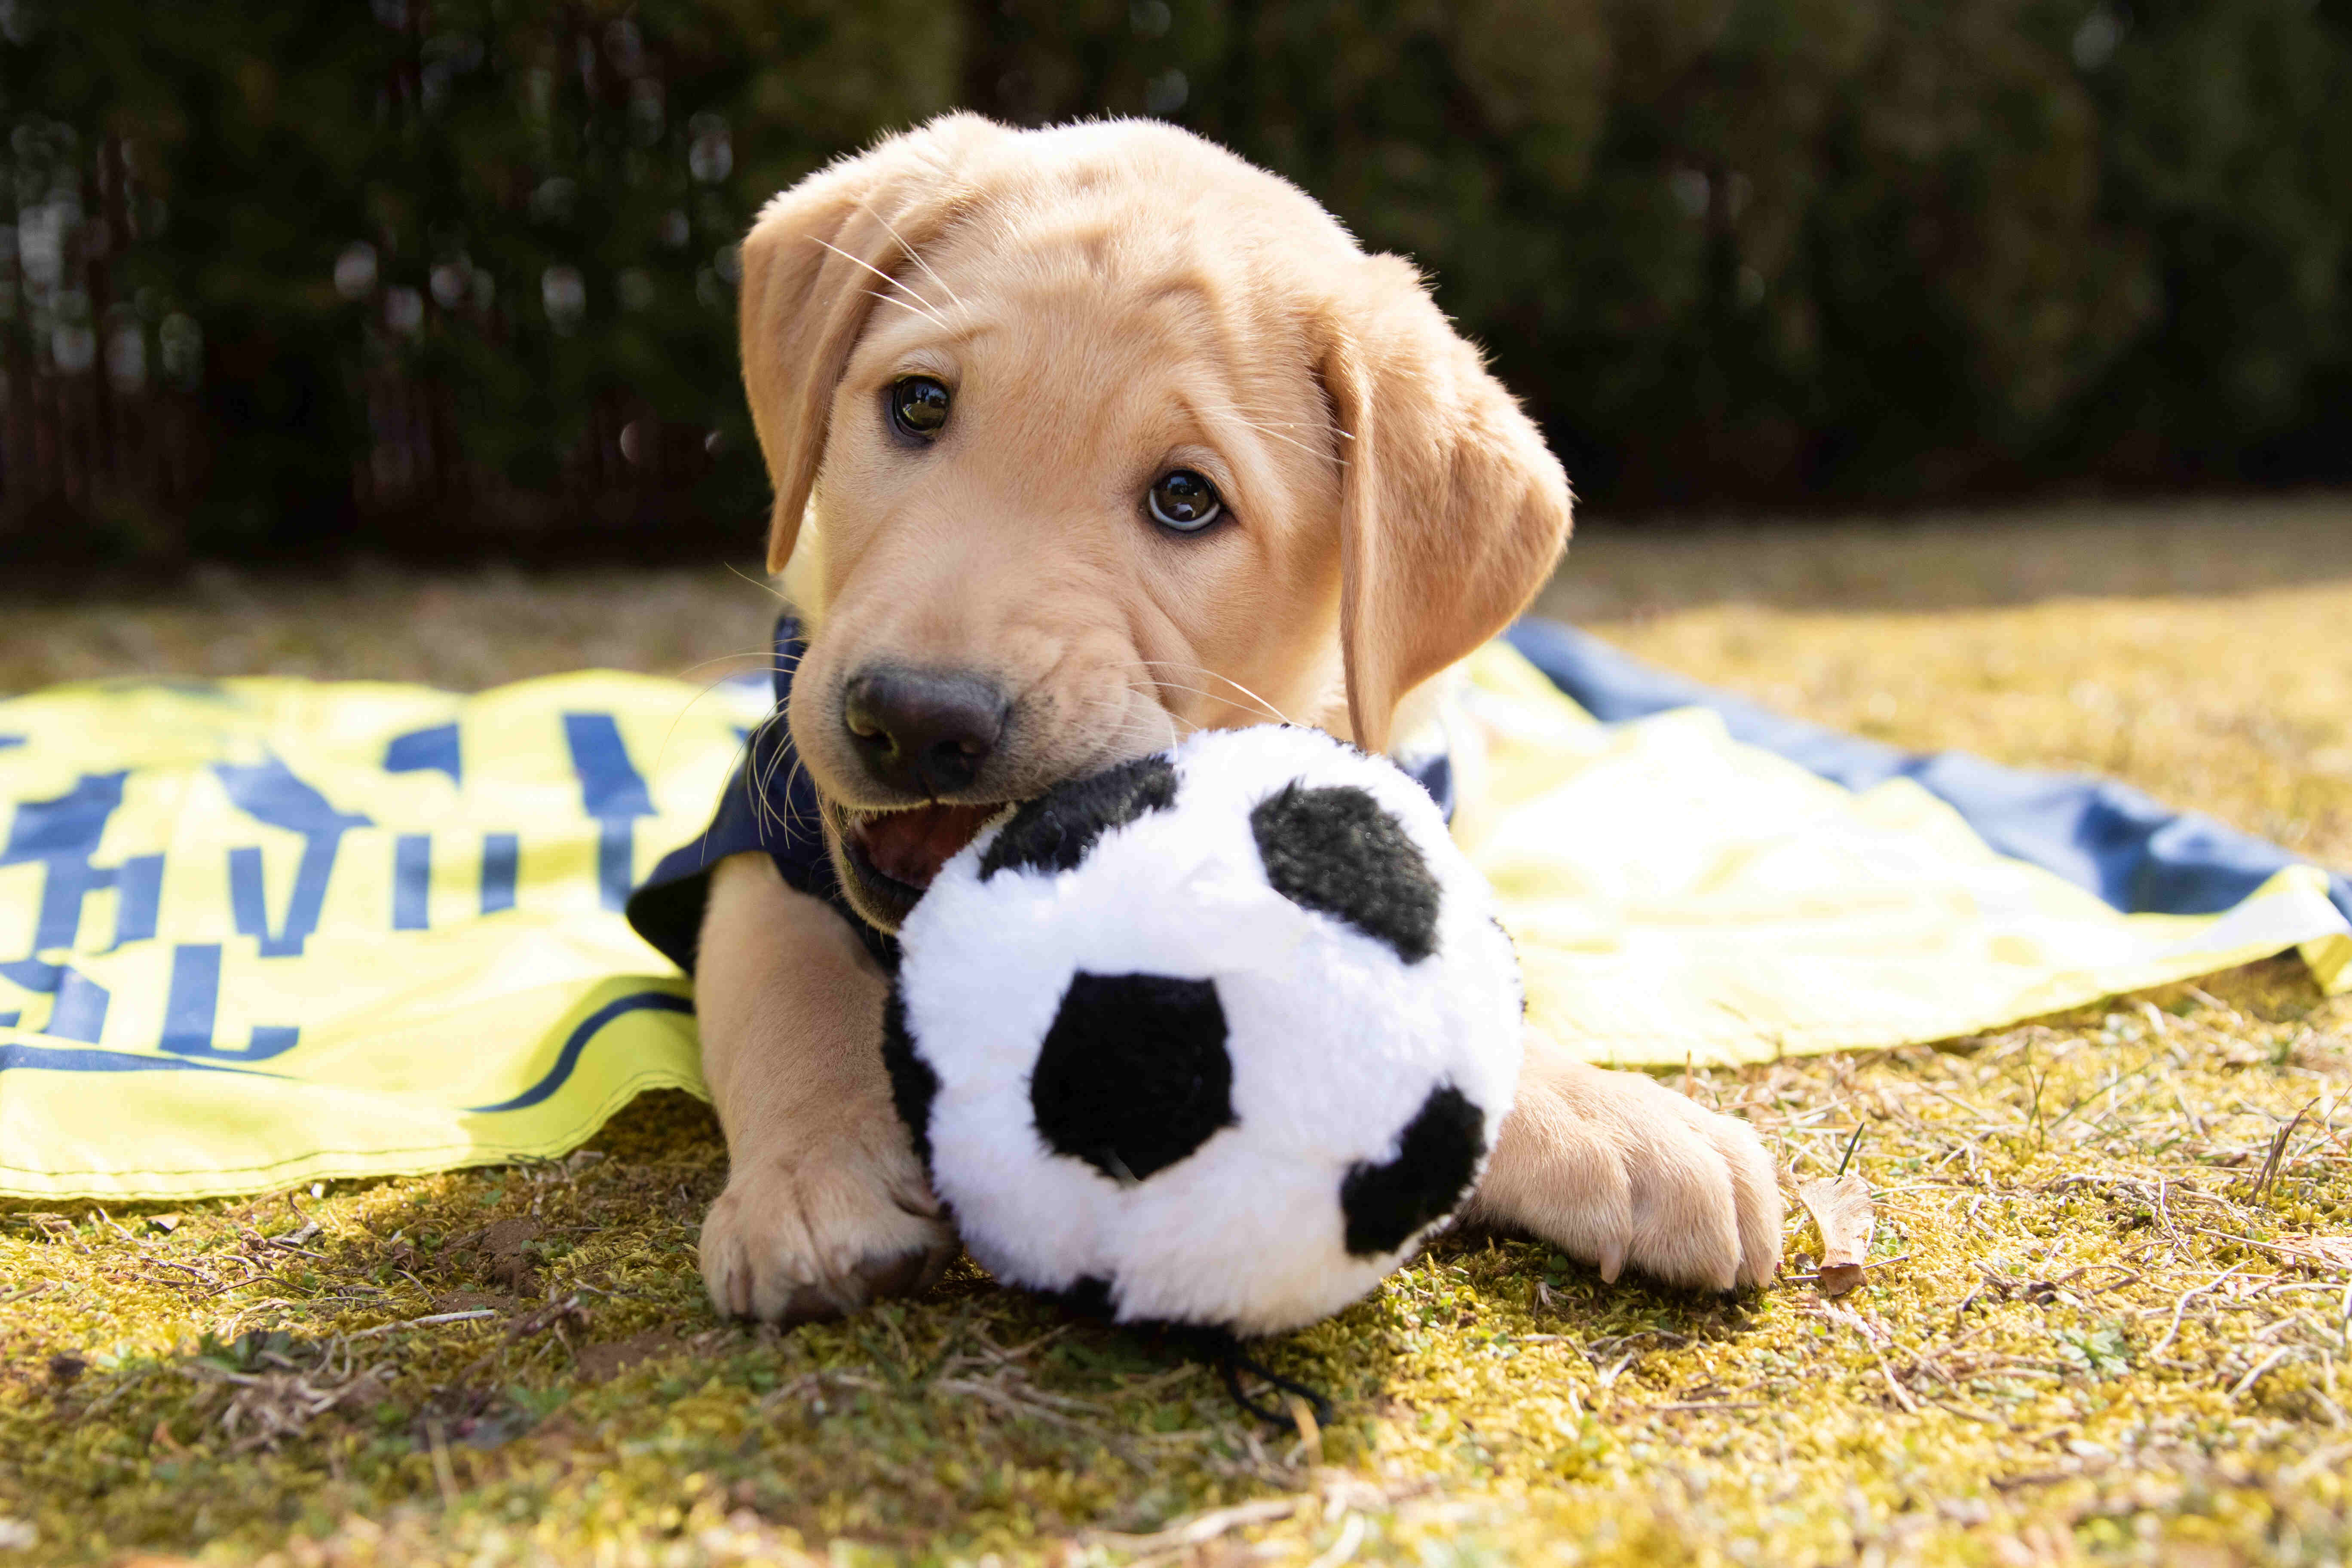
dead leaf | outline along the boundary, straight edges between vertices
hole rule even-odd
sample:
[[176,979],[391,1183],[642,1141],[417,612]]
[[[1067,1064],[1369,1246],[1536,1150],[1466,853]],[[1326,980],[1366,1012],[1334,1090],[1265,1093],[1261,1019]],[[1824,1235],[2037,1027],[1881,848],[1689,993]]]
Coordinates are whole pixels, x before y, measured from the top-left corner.
[[646,1331],[624,1340],[585,1345],[577,1352],[576,1364],[582,1375],[593,1381],[604,1382],[642,1363],[668,1353],[680,1347],[677,1339],[667,1331]]
[[2200,1227],[2206,1233],[2321,1269],[2352,1268],[2352,1235],[2315,1235],[2286,1241],[2266,1241]]
[[1836,1179],[1818,1178],[1800,1184],[1799,1198],[1814,1220],[1823,1244],[1816,1287],[1823,1296],[1840,1296],[1864,1282],[1865,1259],[1874,1218],[1869,1185],[1857,1172]]

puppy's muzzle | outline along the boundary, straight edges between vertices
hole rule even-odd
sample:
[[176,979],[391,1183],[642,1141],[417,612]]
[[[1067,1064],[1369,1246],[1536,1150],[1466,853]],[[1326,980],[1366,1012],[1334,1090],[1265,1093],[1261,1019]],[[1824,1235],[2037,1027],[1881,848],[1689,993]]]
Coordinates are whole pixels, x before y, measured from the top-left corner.
[[1010,704],[995,683],[975,675],[884,668],[862,672],[845,684],[843,723],[863,767],[874,783],[908,803],[937,800],[980,787],[1004,731]]

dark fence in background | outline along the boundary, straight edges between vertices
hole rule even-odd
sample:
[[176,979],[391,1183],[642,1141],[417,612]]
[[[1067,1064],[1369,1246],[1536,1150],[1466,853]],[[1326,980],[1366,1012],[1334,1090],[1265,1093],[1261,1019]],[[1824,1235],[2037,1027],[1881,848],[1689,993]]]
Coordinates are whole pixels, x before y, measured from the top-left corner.
[[960,103],[1026,123],[1100,112],[1156,114],[1194,127],[1298,181],[1376,247],[1412,253],[1550,432],[1587,498],[1621,507],[1938,500],[2086,480],[2131,485],[2352,479],[2352,0],[1412,0],[1350,5],[1271,0],[0,0],[0,563],[310,557],[359,548],[412,556],[647,554],[750,543],[764,493],[733,370],[734,242],[768,193],[882,131]]

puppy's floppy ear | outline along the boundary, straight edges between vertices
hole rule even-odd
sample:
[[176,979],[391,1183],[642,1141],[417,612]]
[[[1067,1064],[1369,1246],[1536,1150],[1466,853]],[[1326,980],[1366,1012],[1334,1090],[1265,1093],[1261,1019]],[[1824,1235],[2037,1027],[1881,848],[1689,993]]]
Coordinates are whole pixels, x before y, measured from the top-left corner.
[[[744,381],[754,425],[775,492],[767,569],[780,573],[791,557],[824,446],[831,399],[879,292],[889,292],[911,308],[919,298],[945,305],[909,252],[935,240],[977,196],[973,155],[1011,132],[977,115],[948,115],[817,172],[770,201],[742,244],[740,326]],[[885,279],[904,279],[906,286],[893,291]]]
[[1411,267],[1397,257],[1375,256],[1362,262],[1361,287],[1345,291],[1328,319],[1320,370],[1341,438],[1341,639],[1351,725],[1358,745],[1384,751],[1400,699],[1505,627],[1540,589],[1558,562],[1570,527],[1570,495],[1565,474],[1532,422],[1440,312]]

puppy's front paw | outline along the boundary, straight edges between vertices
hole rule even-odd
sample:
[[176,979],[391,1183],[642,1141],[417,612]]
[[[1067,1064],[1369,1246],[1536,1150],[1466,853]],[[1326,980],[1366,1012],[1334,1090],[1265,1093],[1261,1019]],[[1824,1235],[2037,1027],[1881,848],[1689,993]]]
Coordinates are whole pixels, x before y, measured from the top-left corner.
[[945,1223],[909,1150],[862,1147],[853,1143],[740,1163],[706,1219],[700,1240],[701,1270],[714,1305],[721,1313],[789,1324],[854,1313],[876,1297],[918,1291],[934,1282],[956,1253],[956,1237]]
[[1612,1281],[1627,1265],[1670,1284],[1722,1290],[1768,1282],[1778,1269],[1784,1205],[1771,1162],[1747,1123],[1707,1110],[1642,1074],[1560,1066],[1526,1075],[1471,1217],[1525,1228],[1597,1267]]

